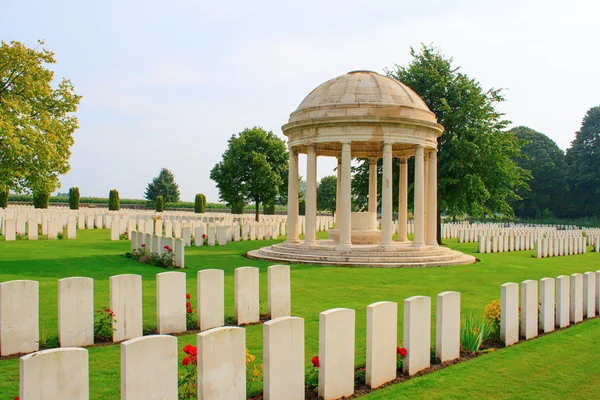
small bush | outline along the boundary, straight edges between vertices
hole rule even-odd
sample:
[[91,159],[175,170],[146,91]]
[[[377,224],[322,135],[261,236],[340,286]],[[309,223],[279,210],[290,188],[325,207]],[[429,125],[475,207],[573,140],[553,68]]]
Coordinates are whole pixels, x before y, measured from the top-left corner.
[[163,198],[164,197],[160,195],[156,197],[155,202],[155,211],[158,212],[164,212],[165,207],[165,203]]
[[205,212],[206,204],[206,196],[200,193],[196,194],[195,198],[194,207],[194,212],[197,213],[203,213]]
[[494,300],[485,307],[484,316],[492,326],[492,331],[490,337],[496,339],[500,339],[500,330],[501,308],[501,304],[500,300]]
[[9,190],[7,189],[5,190],[0,190],[0,208],[7,208],[8,206],[9,194]]
[[263,207],[263,214],[266,215],[275,215],[275,204],[264,204]]
[[115,330],[113,327],[113,322],[116,322],[115,316],[117,315],[113,311],[106,307],[102,309],[97,311],[99,317],[95,320],[94,327],[94,336],[95,342],[108,342],[112,340],[112,335]]
[[460,340],[463,350],[470,353],[475,353],[479,351],[482,344],[490,335],[493,329],[492,324],[484,317],[477,319],[471,314],[464,316],[461,322]]
[[48,207],[49,194],[44,192],[34,192],[33,195],[33,203],[35,208],[38,209],[47,209]]
[[116,211],[120,210],[120,206],[119,193],[116,189],[112,189],[109,194],[108,209],[112,211]]
[[80,192],[78,187],[73,187],[69,189],[69,208],[72,210],[79,210],[80,202]]
[[300,199],[299,202],[299,214],[300,216],[304,216],[306,212],[306,200],[304,199]]

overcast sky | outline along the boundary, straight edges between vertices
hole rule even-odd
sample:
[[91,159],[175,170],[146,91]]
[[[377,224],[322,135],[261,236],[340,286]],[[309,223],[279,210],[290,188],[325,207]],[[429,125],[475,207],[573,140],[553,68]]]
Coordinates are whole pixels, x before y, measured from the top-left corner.
[[[196,193],[204,193],[209,201],[218,201],[218,191],[208,172],[221,158],[230,136],[248,127],[260,126],[282,137],[281,127],[305,96],[320,83],[352,70],[365,69],[382,73],[383,68],[410,62],[410,47],[431,42],[485,88],[505,88],[506,102],[499,107],[515,125],[526,125],[551,137],[563,150],[568,147],[588,108],[600,105],[600,53],[598,49],[600,1],[480,1],[348,1],[164,1],[0,0],[0,40],[18,40],[31,47],[43,38],[46,48],[54,52],[58,63],[52,66],[57,78],[70,77],[82,99],[78,113],[79,125],[72,150],[71,171],[61,178],[61,192],[78,185],[82,196],[108,196],[109,189],[117,188],[122,198],[143,198],[145,187],[165,167],[174,173],[184,201],[192,201]],[[334,159],[319,158],[318,177],[334,174]],[[301,161],[301,175],[305,175],[305,164]]]

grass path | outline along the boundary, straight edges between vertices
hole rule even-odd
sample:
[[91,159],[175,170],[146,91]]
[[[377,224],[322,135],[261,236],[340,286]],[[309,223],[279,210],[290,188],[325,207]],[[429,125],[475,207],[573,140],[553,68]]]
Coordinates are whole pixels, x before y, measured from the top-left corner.
[[[578,272],[595,271],[600,265],[600,253],[537,260],[532,257],[533,251],[512,253],[476,254],[477,243],[460,244],[448,239],[447,244],[453,248],[477,256],[482,262],[467,266],[415,269],[382,269],[323,267],[306,265],[292,265],[292,314],[305,318],[307,365],[318,350],[318,320],[320,312],[334,307],[348,307],[356,310],[356,364],[365,364],[366,306],[377,301],[395,301],[399,303],[399,341],[402,337],[403,300],[414,295],[424,295],[433,297],[432,306],[435,314],[435,296],[442,291],[453,290],[461,292],[463,313],[470,312],[481,314],[486,304],[499,297],[500,285],[508,281],[516,282]],[[155,328],[156,322],[155,276],[164,270],[134,262],[119,255],[129,249],[129,241],[111,242],[109,230],[78,231],[78,240],[0,242],[0,282],[16,279],[32,279],[40,281],[40,323],[42,339],[57,336],[57,279],[73,276],[85,276],[94,278],[95,309],[109,305],[108,277],[123,273],[142,274],[144,324],[146,328]],[[195,302],[196,271],[203,269],[216,268],[225,270],[225,314],[233,318],[233,276],[235,267],[255,266],[260,268],[261,313],[267,312],[267,267],[273,263],[246,259],[241,256],[248,250],[267,245],[277,241],[232,242],[223,247],[204,247],[186,248],[186,261],[187,287]],[[92,399],[119,399],[119,345],[90,348],[90,382]],[[18,393],[18,359],[0,361],[0,399],[13,398],[4,394]],[[247,327],[247,347],[260,361],[262,354],[262,325]],[[195,341],[194,334],[178,338],[180,348]],[[577,329],[598,333],[598,323],[591,322]],[[516,357],[515,362],[530,365],[529,361]],[[418,379],[398,387],[417,385]],[[529,379],[533,379],[536,374],[529,372]],[[500,374],[498,379],[507,384]],[[523,351],[517,346],[515,352]],[[435,319],[431,325],[435,330]],[[471,362],[481,363],[480,359]]]

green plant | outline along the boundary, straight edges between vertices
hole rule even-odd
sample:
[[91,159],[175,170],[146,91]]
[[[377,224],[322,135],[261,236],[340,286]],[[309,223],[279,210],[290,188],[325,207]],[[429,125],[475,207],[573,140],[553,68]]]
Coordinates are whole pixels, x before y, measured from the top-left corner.
[[110,190],[108,204],[108,209],[116,211],[120,210],[120,206],[119,193],[116,189]]
[[197,213],[204,213],[205,211],[205,197],[204,195],[199,193],[200,194],[196,194],[195,198],[194,207],[194,212]]
[[0,208],[6,208],[8,207],[9,195],[9,190],[7,189],[2,189],[4,190],[0,190]]
[[155,203],[155,211],[158,212],[164,212],[165,207],[165,203],[163,197],[164,196],[158,195],[160,196],[156,196]]
[[78,187],[73,187],[69,189],[69,208],[73,210],[78,210],[80,205],[80,192]]
[[306,200],[304,199],[300,199],[299,202],[299,215],[304,216],[306,212]]
[[184,353],[186,354],[181,363],[185,370],[183,374],[179,376],[178,386],[179,385],[179,400],[188,399],[197,399],[197,349],[195,346],[188,344],[183,349]]
[[254,388],[255,383],[260,383],[262,374],[262,365],[257,364],[254,354],[253,356],[246,347],[245,353],[246,357],[246,375],[247,373],[246,382],[246,392],[248,396],[257,395],[261,388]]
[[113,332],[117,329],[113,328],[113,323],[116,323],[115,314],[110,308],[104,307],[100,310],[97,310],[98,316],[95,321],[94,326],[94,338],[95,342],[108,342],[112,340]]
[[57,239],[59,240],[63,240],[65,237],[65,235],[63,231],[59,231],[57,234]]
[[128,234],[126,233],[121,234],[119,236],[119,240],[129,240]]
[[397,347],[396,349],[397,359],[397,363],[396,365],[398,370],[401,372],[403,371],[403,361],[407,354],[407,350],[405,348]]
[[274,215],[275,213],[275,204],[273,203],[265,203],[263,206],[263,214],[266,215]]
[[192,299],[191,298],[190,294],[186,294],[186,328],[189,332],[189,330],[193,330],[197,327],[196,318],[195,320],[193,309],[190,300]]
[[40,209],[46,209],[48,208],[48,204],[49,194],[45,192],[37,191],[33,193],[33,203],[35,208]]
[[311,361],[313,366],[311,368],[306,374],[305,380],[307,388],[312,391],[317,391],[318,387],[318,382],[320,362],[319,355],[312,357]]
[[460,338],[461,346],[463,350],[470,353],[474,353],[478,352],[482,344],[490,335],[493,329],[492,325],[485,317],[475,318],[472,313],[464,316],[461,322]]
[[362,385],[366,384],[366,366],[362,366],[355,369],[355,384],[358,385]]
[[484,316],[492,326],[492,331],[490,334],[490,338],[499,339],[500,337],[500,328],[501,308],[501,304],[500,300],[494,300],[487,305],[486,306],[484,312]]

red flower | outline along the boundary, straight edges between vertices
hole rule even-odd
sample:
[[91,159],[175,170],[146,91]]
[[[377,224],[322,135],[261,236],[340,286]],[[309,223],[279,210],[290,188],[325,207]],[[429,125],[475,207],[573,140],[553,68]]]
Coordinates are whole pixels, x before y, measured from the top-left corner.
[[186,310],[186,311],[188,314],[192,314],[193,312],[193,311],[192,307],[188,307]]
[[183,349],[184,353],[189,354],[189,350],[192,346],[191,344],[187,344]]
[[396,349],[396,353],[402,357],[406,357],[407,353],[407,350],[405,348],[401,348],[397,347]]
[[197,349],[196,347],[192,345],[189,345],[185,347],[187,347],[187,351],[186,352],[184,347],[184,351],[193,358],[195,358],[197,355]]
[[170,246],[166,245],[165,244],[164,249],[168,249],[167,250],[170,248],[168,247]]
[[190,302],[186,302],[186,308],[191,308],[191,303]]
[[186,294],[186,299],[190,299],[191,298],[190,294]]
[[520,305],[518,308],[518,312],[521,312],[521,308]]
[[182,366],[187,366],[189,365],[191,360],[190,356],[186,356],[182,361]]
[[208,236],[205,234],[203,234],[202,237],[204,239]]
[[143,247],[147,246],[145,244],[141,244],[142,248]]
[[314,357],[313,357],[311,361],[314,366],[314,367],[319,368],[320,366],[320,360],[318,355]]
[[137,248],[136,250],[134,247],[133,252],[137,251]]
[[18,396],[13,399],[15,400],[20,400],[20,397]]

